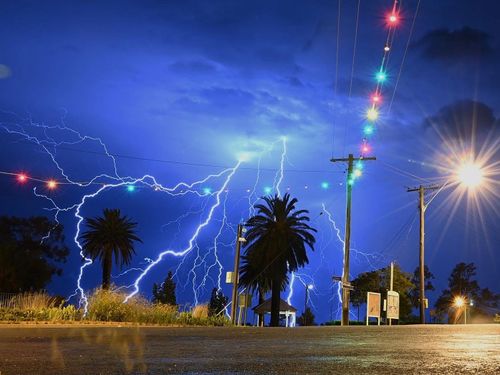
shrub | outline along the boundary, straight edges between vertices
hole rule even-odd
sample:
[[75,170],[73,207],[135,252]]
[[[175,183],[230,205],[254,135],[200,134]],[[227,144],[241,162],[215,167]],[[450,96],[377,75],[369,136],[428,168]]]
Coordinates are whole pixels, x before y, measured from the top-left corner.
[[198,319],[207,319],[208,317],[208,305],[204,304],[205,305],[197,305],[193,308],[191,313],[192,313],[193,318]]

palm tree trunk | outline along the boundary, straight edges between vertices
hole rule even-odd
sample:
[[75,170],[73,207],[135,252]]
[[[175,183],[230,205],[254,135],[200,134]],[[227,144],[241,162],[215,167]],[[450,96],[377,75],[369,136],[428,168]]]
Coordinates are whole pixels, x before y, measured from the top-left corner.
[[274,278],[272,282],[272,286],[271,309],[271,319],[270,326],[273,327],[278,327],[279,325],[279,319],[280,301],[281,281],[282,280],[278,278]]
[[[259,288],[258,293],[258,305],[262,304],[264,301],[264,292],[262,288]],[[262,314],[258,314],[258,326],[260,327],[264,326],[264,314],[260,313]]]
[[112,251],[106,249],[105,252],[104,258],[102,264],[103,269],[102,280],[102,289],[107,290],[110,288],[111,281],[112,261]]

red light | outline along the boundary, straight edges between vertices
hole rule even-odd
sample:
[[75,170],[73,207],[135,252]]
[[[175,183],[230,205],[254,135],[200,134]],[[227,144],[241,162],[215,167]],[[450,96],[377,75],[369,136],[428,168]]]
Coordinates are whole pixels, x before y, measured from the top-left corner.
[[57,182],[54,180],[48,180],[46,184],[48,189],[52,190],[56,188],[57,186]]
[[397,24],[399,19],[398,20],[398,16],[394,13],[393,13],[388,16],[388,23],[392,25],[396,25]]
[[371,97],[372,102],[376,104],[380,103],[382,99],[380,95],[378,93],[374,93]]
[[20,183],[24,183],[28,180],[28,176],[26,174],[22,173],[21,173],[17,175],[17,181]]

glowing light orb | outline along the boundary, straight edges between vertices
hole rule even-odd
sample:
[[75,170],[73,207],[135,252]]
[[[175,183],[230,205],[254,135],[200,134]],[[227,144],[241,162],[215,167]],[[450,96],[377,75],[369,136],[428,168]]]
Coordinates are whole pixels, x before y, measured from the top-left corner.
[[324,189],[328,189],[330,185],[329,184],[329,183],[325,181],[326,182],[322,182],[321,184],[321,188]]
[[378,119],[378,112],[376,108],[373,107],[369,109],[366,114],[367,119],[371,121],[374,121]]
[[127,185],[127,188],[126,188],[128,192],[134,192],[135,190],[135,186],[133,185]]
[[479,166],[471,162],[462,165],[459,169],[457,175],[459,182],[468,188],[474,188],[478,186],[482,182],[483,178],[483,172]]
[[374,131],[374,129],[373,125],[369,124],[368,124],[364,127],[363,131],[365,135],[372,135]]
[[267,187],[264,188],[264,193],[266,194],[270,194],[272,192],[272,188],[267,186]]
[[28,178],[27,174],[21,173],[17,175],[17,180],[19,183],[23,183],[27,182]]
[[397,24],[398,20],[398,19],[397,15],[393,13],[394,14],[390,14],[388,18],[389,23],[393,25]]
[[363,169],[363,165],[362,161],[357,161],[356,164],[356,169],[362,170]]
[[377,104],[381,102],[382,98],[381,97],[378,93],[374,93],[373,95],[372,93],[371,100],[372,102]]
[[313,284],[309,284],[308,286],[307,284],[307,288],[310,290],[311,290],[315,287],[314,286]]
[[455,297],[454,301],[454,305],[459,308],[464,306],[465,304],[465,299],[463,297],[459,296]]
[[362,173],[362,171],[358,169],[355,169],[354,172],[354,176],[357,178],[361,177]]
[[51,190],[54,190],[57,186],[57,182],[54,180],[48,180],[46,183],[47,188]]
[[363,144],[361,147],[361,152],[364,154],[366,154],[370,152],[370,148],[367,144]]
[[375,77],[378,82],[381,83],[385,82],[387,78],[387,74],[383,71],[382,70],[378,72],[377,72]]
[[203,190],[203,194],[206,195],[210,195],[212,191],[213,190],[209,187],[204,187]]
[[387,44],[384,48],[385,53],[386,52],[389,52],[390,50],[390,48]]

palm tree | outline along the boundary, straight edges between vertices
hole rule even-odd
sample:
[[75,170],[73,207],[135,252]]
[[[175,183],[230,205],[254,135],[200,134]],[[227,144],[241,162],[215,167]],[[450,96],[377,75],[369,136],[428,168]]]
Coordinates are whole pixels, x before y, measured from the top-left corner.
[[103,209],[103,217],[90,218],[86,219],[86,225],[89,229],[82,234],[84,254],[94,260],[99,258],[102,266],[102,289],[109,289],[112,269],[113,256],[116,264],[121,266],[130,264],[133,254],[135,254],[133,243],[135,241],[142,242],[140,238],[135,234],[135,230],[137,223],[133,222],[125,216],[120,216],[120,209]]
[[307,210],[296,210],[297,198],[290,199],[289,193],[282,198],[277,195],[273,197],[263,197],[265,204],[254,205],[258,213],[249,219],[246,224],[249,229],[246,236],[247,242],[241,269],[241,281],[251,289],[271,290],[271,326],[279,326],[280,291],[288,285],[288,272],[293,272],[308,263],[306,244],[313,250],[315,241],[313,234],[316,230],[308,225],[309,218]]

